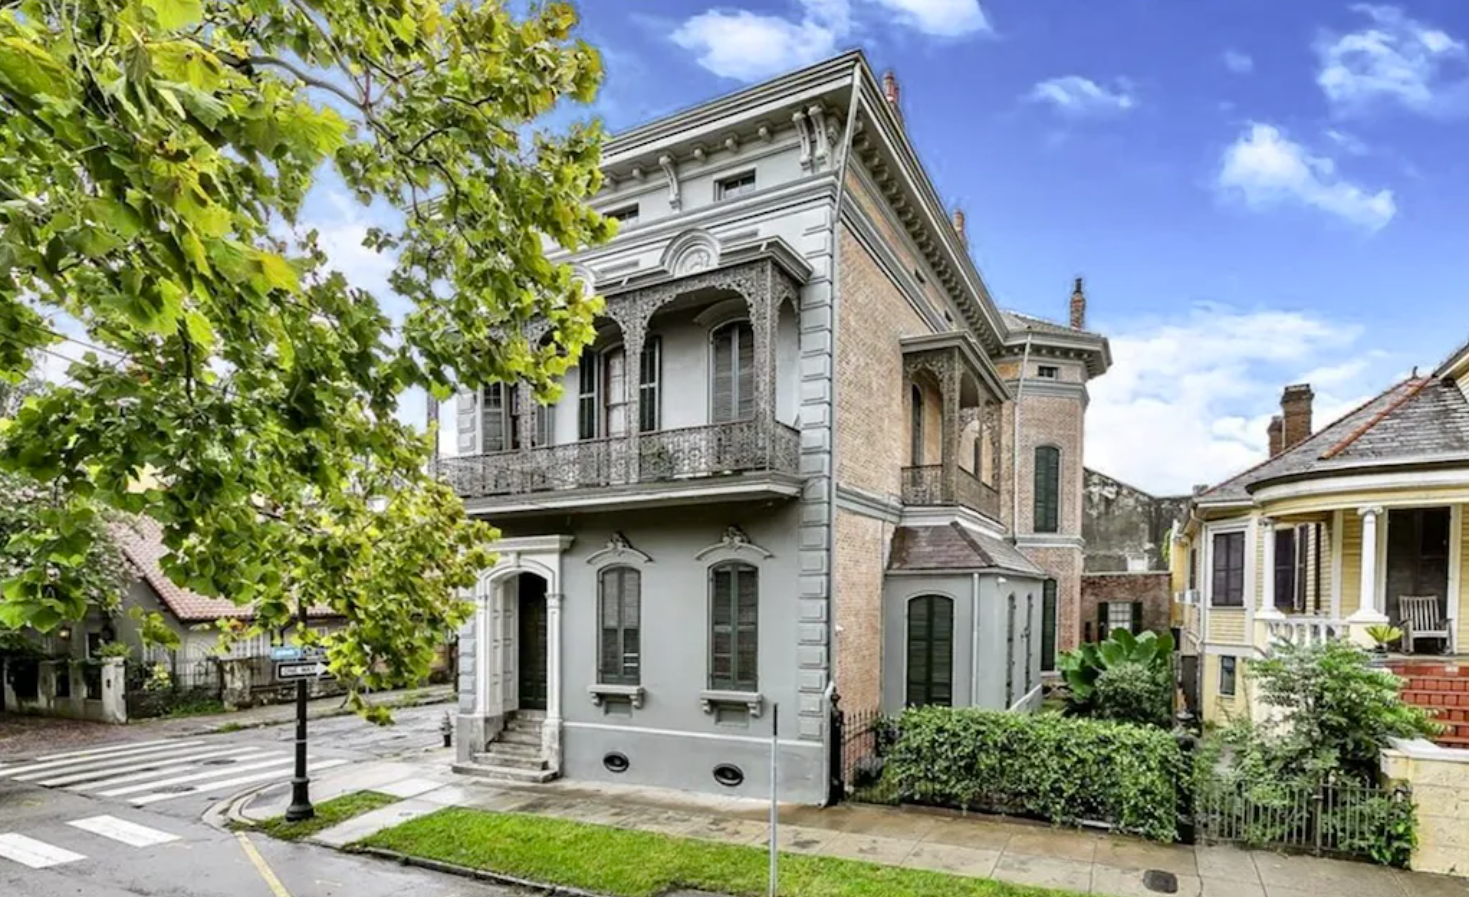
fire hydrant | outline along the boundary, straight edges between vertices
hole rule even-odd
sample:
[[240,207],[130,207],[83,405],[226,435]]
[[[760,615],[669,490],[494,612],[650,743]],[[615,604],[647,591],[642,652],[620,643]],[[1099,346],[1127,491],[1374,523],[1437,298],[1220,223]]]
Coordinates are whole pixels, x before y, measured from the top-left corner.
[[446,710],[442,716],[439,729],[443,739],[443,747],[447,748],[451,746],[452,733],[453,729],[449,714]]

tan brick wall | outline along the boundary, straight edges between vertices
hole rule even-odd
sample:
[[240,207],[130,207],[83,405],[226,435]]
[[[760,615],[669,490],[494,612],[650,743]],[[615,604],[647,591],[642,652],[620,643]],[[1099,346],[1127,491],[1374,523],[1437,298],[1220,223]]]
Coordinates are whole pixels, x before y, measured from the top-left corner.
[[1142,601],[1142,626],[1144,630],[1167,632],[1170,625],[1171,598],[1170,575],[1166,572],[1148,572],[1144,573],[1100,573],[1084,575],[1081,580],[1081,599],[1079,619],[1084,639],[1089,625],[1093,641],[1099,641],[1108,634],[1101,622],[1100,603]]
[[[930,331],[861,243],[845,228],[841,229],[840,322],[837,337],[837,400],[836,404],[837,478],[839,483],[872,492],[897,496],[900,491],[900,469],[910,462],[910,401],[903,374],[900,338]],[[930,415],[925,419],[926,450],[937,464],[941,423],[938,395],[934,390],[926,400]]]
[[880,707],[881,702],[883,613],[882,600],[886,552],[893,528],[878,519],[838,510],[834,530],[835,561],[833,571],[836,599],[834,621],[839,630],[835,638],[834,658],[837,687],[845,710],[862,710]]
[[[1084,418],[1080,399],[1022,393],[1021,402],[1019,474],[1020,514],[1015,531],[1021,533],[1034,532],[1034,452],[1038,445],[1055,445],[1061,449],[1061,503],[1058,534],[1080,536],[1082,532],[1084,464]],[[1007,402],[1003,410],[1004,448],[1002,479],[1006,485],[1002,492],[1008,502],[1013,487],[1014,459],[1011,454],[1014,432],[1014,402]],[[1001,510],[1008,523],[1013,510],[1008,505]]]
[[1083,560],[1082,551],[1072,548],[1040,548],[1028,547],[1020,550],[1046,573],[1046,577],[1057,580],[1057,651],[1073,650],[1079,644],[1081,631],[1080,620],[1081,591]]

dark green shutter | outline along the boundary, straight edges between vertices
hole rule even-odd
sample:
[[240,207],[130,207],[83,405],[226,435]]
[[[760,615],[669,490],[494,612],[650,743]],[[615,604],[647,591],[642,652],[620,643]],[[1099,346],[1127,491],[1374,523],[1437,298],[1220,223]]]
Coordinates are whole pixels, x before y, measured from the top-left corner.
[[710,625],[710,688],[723,690],[754,691],[758,690],[758,619],[759,603],[758,570],[748,564],[728,563],[711,568]]
[[910,390],[910,464],[916,467],[924,465],[924,407],[922,389],[915,384]]
[[1098,614],[1098,618],[1096,634],[1096,641],[1099,642],[1106,640],[1110,635],[1108,611],[1108,602],[1099,602],[1097,606]]
[[1131,633],[1136,634],[1142,633],[1143,628],[1143,603],[1140,601],[1133,601],[1131,605]]
[[1046,671],[1055,670],[1056,658],[1057,599],[1057,582],[1053,579],[1047,579],[1043,585],[1042,650],[1042,669]]
[[908,603],[907,705],[915,707],[931,705],[953,706],[953,600],[942,596],[921,596]]
[[1059,532],[1059,494],[1060,450],[1053,446],[1038,446],[1034,454],[1034,493],[1033,497],[1034,513],[1034,531],[1042,533]]

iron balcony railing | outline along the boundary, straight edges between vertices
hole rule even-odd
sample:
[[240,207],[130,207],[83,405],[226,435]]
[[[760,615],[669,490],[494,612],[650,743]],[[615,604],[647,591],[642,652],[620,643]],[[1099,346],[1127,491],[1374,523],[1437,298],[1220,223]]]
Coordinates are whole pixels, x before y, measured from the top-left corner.
[[937,506],[958,505],[966,507],[999,520],[1000,500],[998,490],[982,481],[969,471],[955,467],[953,478],[945,478],[943,465],[910,466],[902,469],[902,500],[904,504],[914,506]]
[[793,427],[773,421],[748,420],[708,425],[489,454],[439,459],[438,471],[463,498],[519,495],[562,490],[610,487],[694,479],[750,472],[799,473],[800,434]]

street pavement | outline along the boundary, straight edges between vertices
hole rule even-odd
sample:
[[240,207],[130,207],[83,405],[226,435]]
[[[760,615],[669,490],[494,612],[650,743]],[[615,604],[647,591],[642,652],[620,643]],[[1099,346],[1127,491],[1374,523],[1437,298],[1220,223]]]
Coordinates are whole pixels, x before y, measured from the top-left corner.
[[[281,842],[256,834],[240,836],[200,821],[211,806],[240,791],[264,785],[286,786],[292,771],[292,726],[282,726],[231,733],[67,746],[68,750],[0,758],[0,895],[10,897],[338,897],[504,897],[513,891],[451,876],[400,867],[369,858],[340,854],[318,846]],[[311,773],[426,751],[440,743],[437,727],[443,707],[400,709],[397,727],[380,728],[353,717],[316,721],[311,732]]]

